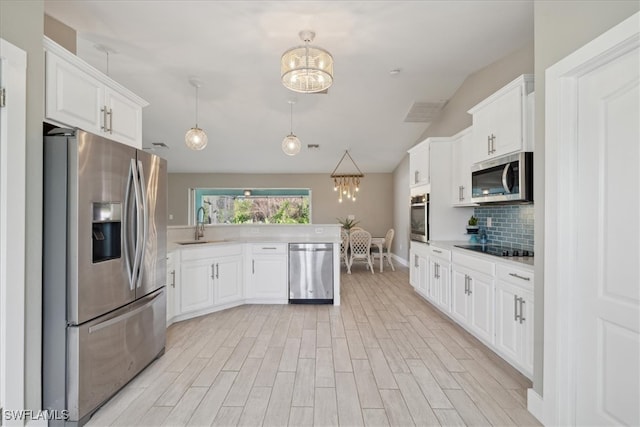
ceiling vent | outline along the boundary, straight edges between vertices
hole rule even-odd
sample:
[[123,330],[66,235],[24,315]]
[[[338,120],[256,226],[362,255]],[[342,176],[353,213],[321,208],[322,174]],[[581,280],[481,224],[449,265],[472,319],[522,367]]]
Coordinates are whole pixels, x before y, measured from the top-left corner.
[[431,122],[437,118],[440,112],[446,103],[446,101],[441,101],[439,102],[414,102],[404,120],[404,122]]
[[153,142],[152,145],[156,148],[168,149],[169,148],[165,143],[161,142]]
[[315,151],[319,150],[319,144],[307,144],[307,148],[310,150]]

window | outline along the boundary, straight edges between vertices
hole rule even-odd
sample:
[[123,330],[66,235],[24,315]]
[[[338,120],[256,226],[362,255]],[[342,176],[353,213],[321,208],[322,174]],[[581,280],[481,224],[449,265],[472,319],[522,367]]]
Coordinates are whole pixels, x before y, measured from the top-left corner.
[[196,213],[202,208],[204,212],[204,217],[201,211],[198,219],[206,224],[235,224],[252,223],[275,224],[293,224],[297,223],[306,224],[310,223],[311,214],[310,189],[254,189],[248,190],[240,189],[202,188],[191,189],[193,208],[191,219],[193,225],[196,221]]

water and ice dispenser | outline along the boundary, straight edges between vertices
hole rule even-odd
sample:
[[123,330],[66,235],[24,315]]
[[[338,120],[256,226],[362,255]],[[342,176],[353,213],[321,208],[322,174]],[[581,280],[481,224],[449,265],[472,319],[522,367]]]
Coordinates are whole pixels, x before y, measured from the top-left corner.
[[92,233],[92,259],[93,263],[101,262],[121,257],[121,232],[122,214],[121,203],[110,203],[101,202],[93,204]]

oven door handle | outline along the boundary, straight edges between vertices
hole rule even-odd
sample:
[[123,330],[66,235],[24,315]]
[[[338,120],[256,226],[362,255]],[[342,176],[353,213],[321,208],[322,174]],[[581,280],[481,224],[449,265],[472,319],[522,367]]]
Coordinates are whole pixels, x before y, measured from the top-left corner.
[[512,190],[509,186],[507,180],[507,179],[509,172],[510,167],[511,169],[511,163],[509,163],[505,165],[502,175],[502,183],[505,193],[510,194]]

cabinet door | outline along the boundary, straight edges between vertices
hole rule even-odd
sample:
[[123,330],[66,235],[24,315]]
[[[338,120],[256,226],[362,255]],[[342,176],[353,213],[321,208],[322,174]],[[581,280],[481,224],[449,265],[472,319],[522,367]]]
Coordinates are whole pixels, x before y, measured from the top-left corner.
[[418,283],[419,283],[418,287],[422,294],[429,297],[428,288],[429,290],[429,269],[428,258],[418,255],[418,272],[419,278]]
[[167,319],[168,325],[175,315],[175,303],[176,281],[176,276],[175,263],[170,253],[167,257],[166,284],[166,309]]
[[491,131],[494,137],[492,144],[492,152],[490,157],[497,157],[522,150],[523,144],[523,86],[517,86],[505,93],[493,103],[492,107],[494,115],[493,120],[493,128]]
[[112,139],[142,150],[142,132],[141,128],[142,122],[142,110],[141,106],[122,95],[106,87],[105,92],[105,102],[108,112],[106,128],[106,136]]
[[522,328],[516,315],[519,311],[518,288],[503,282],[498,282],[496,286],[496,334],[495,345],[499,352],[504,354],[507,357],[515,361],[520,359],[522,351]]
[[452,282],[451,291],[451,315],[463,324],[467,323],[469,301],[466,293],[467,285],[467,274],[463,271],[456,269],[454,265],[452,271],[451,284]]
[[450,268],[450,264],[446,263],[440,262],[438,284],[438,304],[443,311],[447,312],[451,312],[451,285]]
[[214,301],[213,292],[213,278],[215,267],[213,260],[207,259],[200,260],[186,261],[182,262],[180,270],[181,274],[180,291],[180,313],[175,314],[182,314],[188,312],[211,307]]
[[472,150],[472,163],[476,163],[484,161],[492,157],[491,150],[491,144],[490,139],[494,125],[493,121],[495,114],[493,114],[492,106],[488,105],[480,110],[473,113]]
[[420,274],[419,273],[419,256],[412,250],[410,250],[410,284],[415,288],[413,289],[418,289],[419,287]]
[[534,342],[534,303],[533,294],[529,292],[522,292],[521,298],[523,299],[521,311],[523,319],[521,325],[522,341],[521,364],[525,372],[532,376],[533,372]]
[[429,184],[430,180],[429,169],[429,145],[427,143],[410,154],[410,174],[409,181],[411,186],[416,186]]
[[427,298],[435,304],[439,303],[438,302],[438,292],[439,284],[438,271],[439,265],[438,261],[433,259],[434,258],[429,258],[428,263],[428,273],[427,288],[426,292]]
[[469,284],[471,306],[469,323],[475,334],[490,343],[494,344],[494,282],[492,278],[480,274],[474,273],[471,277],[470,286]]
[[452,203],[455,205],[464,205],[473,203],[471,199],[471,176],[472,154],[472,132],[467,132],[454,142],[452,146],[452,157],[453,161],[452,170]]
[[283,299],[287,299],[287,260],[286,255],[255,255],[252,260],[250,284],[250,291],[252,298]]
[[240,300],[243,296],[242,287],[242,258],[241,254],[236,256],[228,256],[215,259],[215,266],[214,294],[214,304],[224,304]]
[[45,116],[61,124],[79,128],[95,134],[102,134],[103,120],[102,112],[104,96],[104,86],[96,79],[51,52],[46,52],[45,59],[46,63],[45,78],[46,95],[45,106]]

